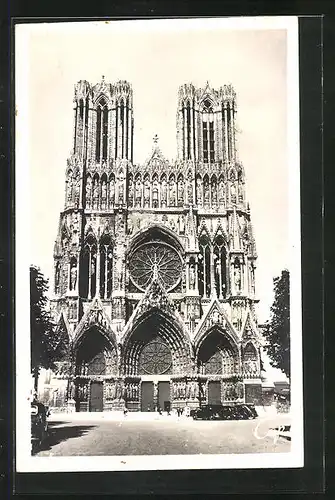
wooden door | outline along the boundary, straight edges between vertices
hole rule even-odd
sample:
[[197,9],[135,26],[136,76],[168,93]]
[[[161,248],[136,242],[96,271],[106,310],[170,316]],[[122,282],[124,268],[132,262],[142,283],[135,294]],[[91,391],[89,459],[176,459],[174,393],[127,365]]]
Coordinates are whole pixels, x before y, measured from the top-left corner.
[[141,411],[154,411],[154,387],[153,382],[149,381],[146,381],[141,383]]
[[221,404],[221,385],[220,381],[209,381],[208,384],[208,404],[213,405]]
[[103,384],[104,383],[95,381],[91,383],[90,390],[90,411],[93,412],[102,412],[103,410]]

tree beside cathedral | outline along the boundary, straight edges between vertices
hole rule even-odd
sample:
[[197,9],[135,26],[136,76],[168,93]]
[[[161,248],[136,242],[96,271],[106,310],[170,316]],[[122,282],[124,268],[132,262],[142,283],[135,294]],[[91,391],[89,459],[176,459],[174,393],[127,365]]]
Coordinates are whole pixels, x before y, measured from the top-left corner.
[[30,266],[30,311],[31,333],[31,370],[34,380],[34,391],[38,392],[38,381],[41,368],[57,370],[56,362],[62,359],[66,353],[67,345],[63,336],[52,319],[48,306],[48,300],[47,296],[48,286],[48,281],[38,267]]
[[270,320],[266,323],[264,331],[264,336],[266,340],[265,349],[270,359],[273,366],[283,371],[287,377],[290,377],[290,275],[288,270],[283,270],[280,276],[273,278],[274,290],[274,301],[270,309],[271,313]]

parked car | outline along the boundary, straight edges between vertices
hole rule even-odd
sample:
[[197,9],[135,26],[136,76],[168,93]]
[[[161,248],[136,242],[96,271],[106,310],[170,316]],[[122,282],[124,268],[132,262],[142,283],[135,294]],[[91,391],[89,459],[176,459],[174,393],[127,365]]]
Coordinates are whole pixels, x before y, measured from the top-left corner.
[[48,407],[35,399],[31,404],[31,435],[32,451],[35,451],[42,443],[48,435],[48,417],[50,414]]
[[205,405],[197,409],[191,411],[191,416],[196,420],[243,420],[252,419],[257,417],[257,413],[255,409],[254,405],[240,404],[233,404],[231,405]]

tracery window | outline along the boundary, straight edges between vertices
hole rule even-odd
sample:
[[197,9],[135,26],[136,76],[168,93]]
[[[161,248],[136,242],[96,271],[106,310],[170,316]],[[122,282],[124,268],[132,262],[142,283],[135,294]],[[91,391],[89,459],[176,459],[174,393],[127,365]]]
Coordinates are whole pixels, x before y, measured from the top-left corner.
[[97,247],[95,239],[91,235],[86,241],[85,245],[83,250],[81,262],[80,283],[80,293],[82,297],[90,299],[95,296],[96,290],[96,275],[97,253]]
[[140,373],[144,373],[152,375],[159,375],[171,372],[172,362],[172,357],[171,352],[169,347],[165,344],[158,338],[145,345],[141,352],[139,365]]
[[141,291],[145,290],[155,275],[162,283],[166,290],[169,291],[176,287],[181,278],[182,268],[181,260],[177,252],[173,247],[162,241],[150,241],[137,248],[130,257],[129,268],[132,281]]

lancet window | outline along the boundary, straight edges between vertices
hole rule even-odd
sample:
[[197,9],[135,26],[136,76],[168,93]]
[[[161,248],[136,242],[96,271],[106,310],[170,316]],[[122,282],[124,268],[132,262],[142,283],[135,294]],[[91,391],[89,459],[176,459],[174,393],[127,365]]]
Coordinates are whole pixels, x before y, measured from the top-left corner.
[[201,296],[205,298],[209,298],[211,294],[211,248],[209,240],[207,236],[203,235],[200,239],[199,245],[200,247],[200,252],[198,268],[198,274],[199,292]]
[[153,208],[158,208],[159,202],[158,182],[158,179],[157,174],[154,174],[153,178],[152,191],[152,204]]
[[226,269],[227,264],[226,255],[225,242],[222,236],[218,235],[214,242],[213,249],[214,271],[214,278],[215,284],[216,294],[218,298],[225,298],[227,291],[227,267]]
[[97,251],[97,246],[95,238],[92,235],[87,238],[83,249],[82,260],[82,264],[80,276],[81,277],[80,290],[80,295],[84,298],[90,299],[94,297],[96,293],[96,283]]
[[112,290],[112,280],[113,258],[113,250],[110,237],[109,236],[105,236],[101,239],[99,248],[100,266],[100,297],[104,299],[110,298]]
[[214,162],[215,158],[214,151],[214,114],[212,106],[210,100],[206,99],[203,104],[202,119],[203,148],[203,159],[204,163]]
[[96,133],[96,161],[100,162],[102,160],[106,160],[107,158],[108,129],[108,109],[106,101],[102,98],[97,105],[97,110]]
[[80,99],[78,105],[77,105],[75,114],[76,118],[75,134],[74,143],[74,152],[76,152],[78,147],[82,147],[84,143],[85,137],[86,132],[88,124],[88,113],[89,107],[88,98],[84,99]]

